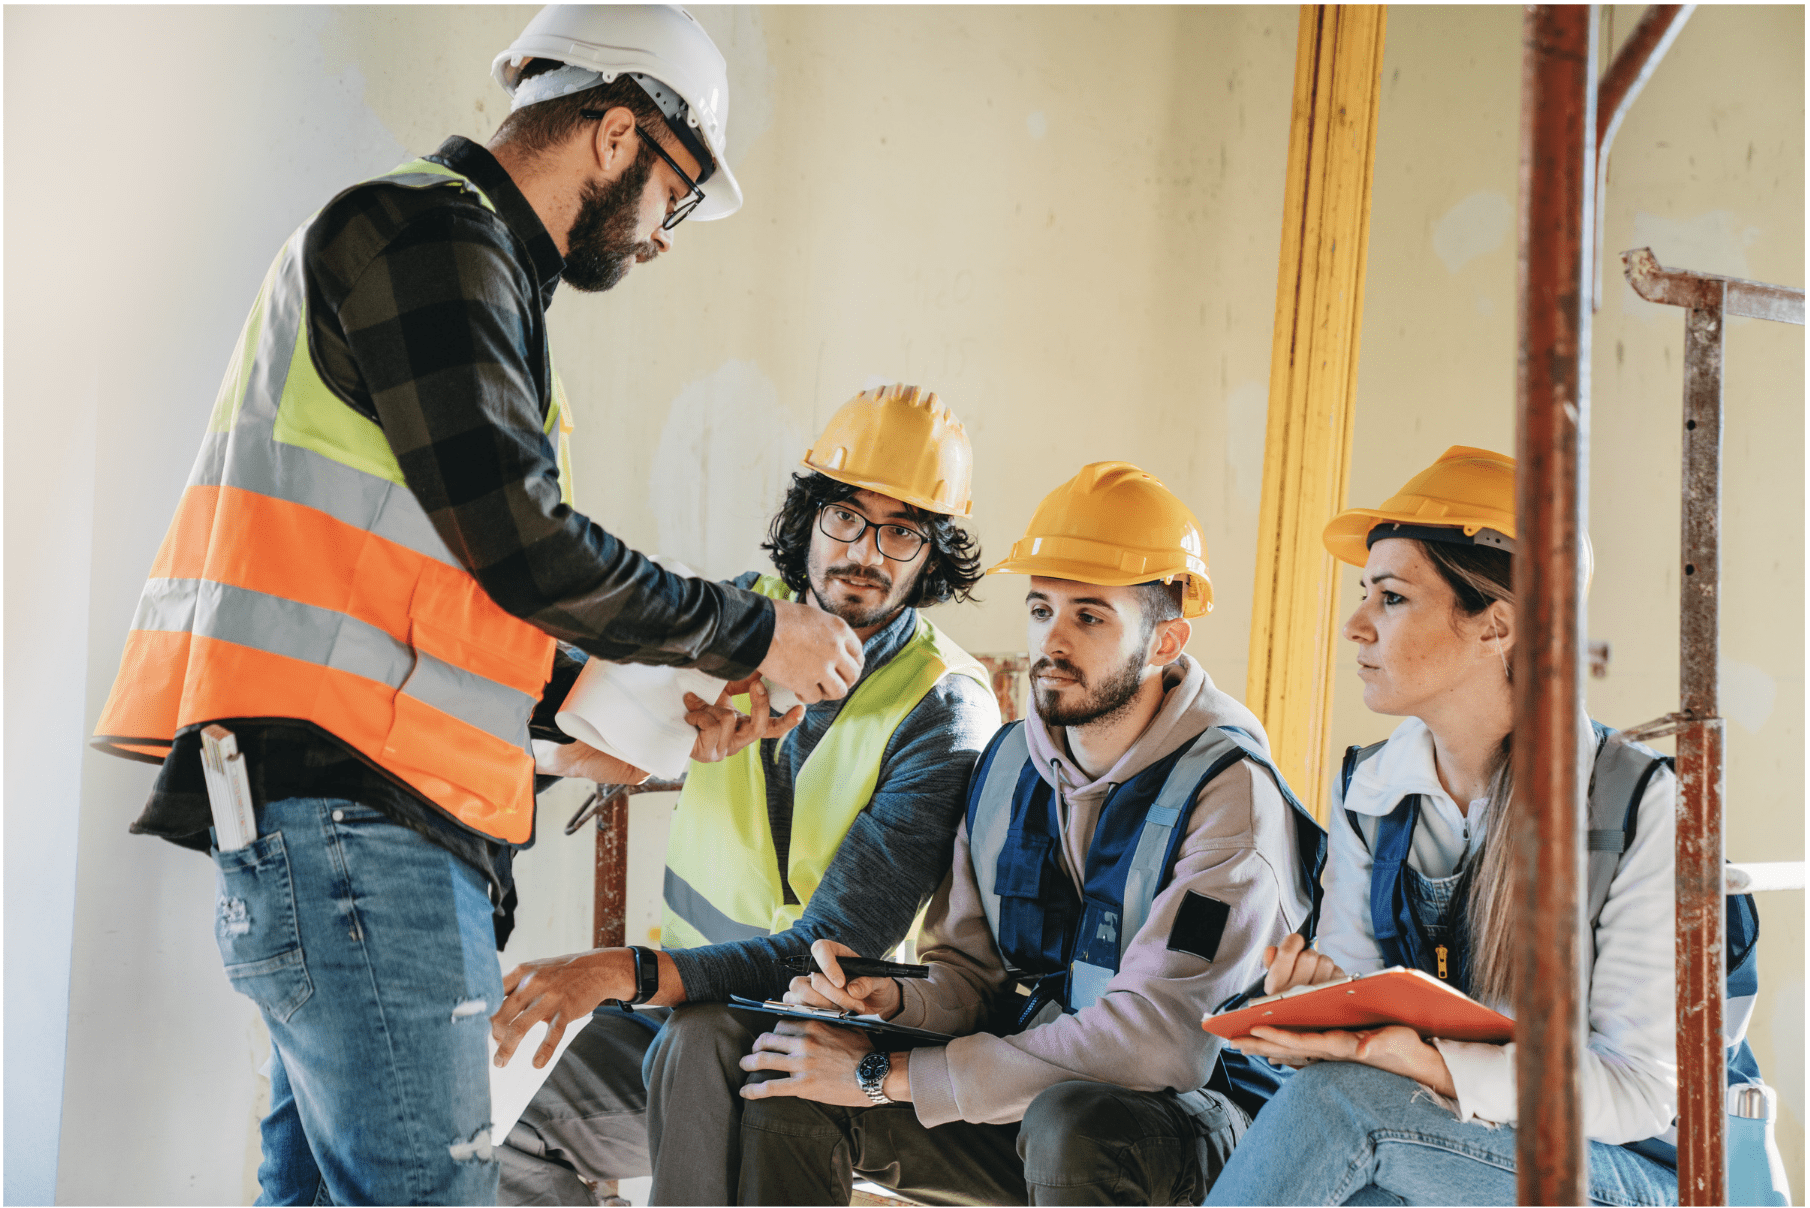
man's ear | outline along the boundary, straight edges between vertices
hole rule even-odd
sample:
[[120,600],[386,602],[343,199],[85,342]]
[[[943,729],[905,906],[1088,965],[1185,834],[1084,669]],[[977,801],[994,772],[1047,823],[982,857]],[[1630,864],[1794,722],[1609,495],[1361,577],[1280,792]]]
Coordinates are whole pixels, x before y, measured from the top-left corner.
[[1148,660],[1150,664],[1161,667],[1168,666],[1181,656],[1191,636],[1191,623],[1185,619],[1176,618],[1161,623],[1153,635],[1154,643]]
[[609,109],[591,132],[588,146],[596,167],[611,179],[620,176],[634,160],[639,151],[639,136],[636,131],[636,119],[632,111],[625,106],[618,105]]

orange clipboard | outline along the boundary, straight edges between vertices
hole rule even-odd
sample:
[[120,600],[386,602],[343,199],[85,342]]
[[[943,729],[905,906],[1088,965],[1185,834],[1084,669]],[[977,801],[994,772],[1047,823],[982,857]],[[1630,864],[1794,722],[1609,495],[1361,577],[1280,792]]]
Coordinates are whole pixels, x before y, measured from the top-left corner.
[[1443,982],[1419,970],[1397,967],[1308,987],[1296,987],[1281,994],[1258,999],[1234,1011],[1202,1018],[1202,1029],[1227,1039],[1249,1034],[1253,1026],[1266,1026],[1305,1031],[1340,1029],[1357,1030],[1400,1024],[1412,1027],[1423,1037],[1492,1043],[1511,1042],[1515,1033],[1513,1020],[1485,1006]]

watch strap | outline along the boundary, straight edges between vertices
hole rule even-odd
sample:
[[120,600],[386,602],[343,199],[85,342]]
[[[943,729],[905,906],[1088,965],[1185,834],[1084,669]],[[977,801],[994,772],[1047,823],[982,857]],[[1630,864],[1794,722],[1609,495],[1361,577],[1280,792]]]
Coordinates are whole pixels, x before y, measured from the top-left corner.
[[630,949],[633,956],[636,982],[636,992],[631,1005],[637,1005],[649,1002],[659,991],[659,967],[657,953],[645,946],[635,945]]

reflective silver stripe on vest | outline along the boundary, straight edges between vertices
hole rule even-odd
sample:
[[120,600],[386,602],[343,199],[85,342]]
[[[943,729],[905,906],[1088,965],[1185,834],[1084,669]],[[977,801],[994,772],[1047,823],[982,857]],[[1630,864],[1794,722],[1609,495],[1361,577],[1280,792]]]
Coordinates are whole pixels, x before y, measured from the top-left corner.
[[307,448],[278,441],[275,432],[277,413],[305,321],[304,288],[300,252],[306,226],[286,246],[266,301],[266,313],[246,391],[239,405],[224,460],[222,483],[317,509],[353,527],[370,532],[453,567],[461,567],[407,487],[341,463]]
[[1022,769],[1030,757],[1023,722],[1011,727],[1000,742],[981,788],[969,841],[971,862],[991,933],[997,939],[999,932],[1000,897],[994,892],[998,859],[1010,826],[1013,796]]
[[708,943],[717,944],[762,937],[772,934],[768,930],[739,922],[722,913],[701,893],[675,873],[671,867],[666,867],[664,878],[663,895],[666,906],[700,933]]
[[187,632],[342,671],[382,683],[524,750],[530,749],[526,721],[535,699],[517,690],[457,668],[433,656],[415,651],[379,628],[344,613],[208,580],[149,579],[134,617],[133,629]]
[[1660,754],[1639,744],[1620,741],[1612,734],[1595,755],[1587,807],[1587,892],[1584,917],[1593,927],[1607,900],[1611,883],[1619,865],[1626,839],[1624,826],[1629,808],[1638,809],[1633,796],[1647,770]]
[[1244,749],[1232,736],[1215,726],[1204,731],[1172,768],[1145,819],[1124,891],[1119,942],[1121,957],[1145,921],[1164,872],[1162,862],[1175,827],[1192,809],[1196,789],[1215,763],[1233,751]]

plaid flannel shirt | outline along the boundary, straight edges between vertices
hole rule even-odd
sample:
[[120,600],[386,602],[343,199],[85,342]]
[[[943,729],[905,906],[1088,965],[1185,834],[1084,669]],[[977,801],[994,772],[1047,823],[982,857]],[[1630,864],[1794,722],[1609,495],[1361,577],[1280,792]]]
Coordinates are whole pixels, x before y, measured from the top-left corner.
[[[355,186],[333,199],[312,224],[304,250],[311,358],[324,381],[345,403],[382,426],[408,484],[447,545],[499,606],[580,650],[610,660],[692,666],[729,680],[752,673],[765,656],[774,626],[772,602],[758,594],[667,572],[561,501],[556,456],[543,427],[552,389],[545,314],[559,282],[564,260],[540,220],[497,159],[475,142],[454,136],[430,157],[474,181],[497,207],[493,213],[466,189]],[[257,801],[304,795],[355,796],[486,871],[500,900],[508,885],[507,848],[463,827],[325,733],[305,724],[274,722],[234,726],[252,768]],[[211,820],[194,734],[179,735],[145,810],[132,829],[205,850]],[[563,653],[550,691],[562,697],[576,667]]]

